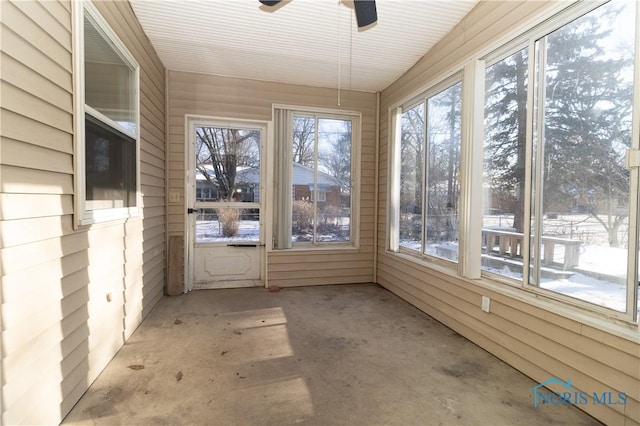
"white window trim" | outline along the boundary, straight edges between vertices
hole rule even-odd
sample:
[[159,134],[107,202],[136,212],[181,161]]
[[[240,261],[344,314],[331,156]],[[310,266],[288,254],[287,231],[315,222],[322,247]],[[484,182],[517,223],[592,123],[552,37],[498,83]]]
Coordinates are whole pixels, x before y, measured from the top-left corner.
[[484,142],[483,138],[485,93],[485,70],[484,61],[478,60],[469,63],[464,67],[462,85],[461,138],[460,158],[461,188],[459,214],[459,269],[462,276],[472,279],[477,279],[481,277],[482,225],[482,215],[476,214],[474,208],[480,206],[482,212],[483,196],[482,186],[483,178],[483,159]]
[[[136,60],[94,5],[89,0],[72,2],[73,64],[74,114],[74,225],[76,229],[96,223],[121,220],[140,215],[142,198],[140,188],[140,68]],[[91,210],[87,209],[85,169],[85,117],[87,113],[135,140],[136,148],[136,206],[130,207],[101,209]],[[88,13],[98,28],[114,46],[122,57],[134,70],[134,77],[135,90],[133,102],[135,106],[136,130],[134,134],[109,118],[89,106],[85,105],[84,56],[84,15]]]
[[[427,130],[428,100],[433,97],[457,84],[461,84],[462,107],[461,112],[461,141],[460,150],[461,160],[465,144],[470,143],[464,140],[470,136],[463,126],[468,125],[474,126],[478,123],[465,123],[464,113],[465,109],[465,83],[464,73],[459,70],[448,77],[435,83],[418,96],[414,96],[406,102],[389,109],[390,121],[390,127],[394,139],[390,140],[390,151],[389,168],[392,181],[389,186],[388,229],[388,251],[396,253],[405,253],[450,268],[462,268],[462,245],[459,243],[458,260],[454,261],[431,255],[426,253],[426,236],[424,231],[426,227],[427,213],[423,205],[421,244],[421,250],[414,250],[400,246],[399,236],[400,206],[401,144],[401,137],[402,131],[401,126],[402,112],[415,107],[420,104],[424,104],[425,124],[424,130],[425,134],[424,141],[428,143],[426,135]],[[427,178],[428,172],[426,165],[428,158],[423,158],[422,195],[424,204],[427,200]],[[459,211],[459,226],[462,225],[464,204],[462,202],[464,191],[465,182],[461,179],[461,201]],[[460,172],[462,173],[464,166],[461,161]],[[459,237],[462,231],[459,227]]]
[[[449,262],[444,263],[423,253],[399,247],[400,149],[400,119],[403,109],[415,105],[418,99],[426,97],[463,68],[466,73],[473,72],[474,67],[469,62],[484,61],[487,67],[525,46],[530,46],[530,52],[536,40],[604,4],[605,0],[591,2],[577,2],[569,6],[560,5],[536,17],[532,17],[522,29],[509,33],[493,44],[475,53],[432,79],[408,96],[393,103],[389,108],[389,149],[388,168],[390,172],[387,193],[387,253],[428,268],[432,268],[458,278],[469,279],[478,284],[570,318],[578,318],[603,328],[616,330],[616,334],[628,337],[627,332],[619,333],[618,325],[625,330],[640,330],[640,318],[636,318],[637,303],[636,298],[637,290],[638,258],[630,255],[627,278],[627,312],[622,312],[535,286],[525,284],[526,280],[518,281],[482,270],[478,278],[476,265],[467,265],[466,256],[472,256],[478,249],[473,241],[465,250],[465,257],[461,249],[459,256],[460,269],[456,271]],[[640,171],[638,167],[632,167],[630,179],[630,218],[636,218],[636,222],[630,220],[629,235],[629,253],[638,253],[640,226],[640,197],[638,190],[640,183]],[[640,6],[636,8],[636,53],[634,87],[634,99],[638,98],[640,85]],[[466,126],[477,127],[477,117],[465,126],[465,96],[476,92],[481,72],[475,69],[476,78],[463,79],[475,87],[465,88],[463,82],[463,133],[467,131]],[[640,150],[640,108],[634,108],[632,150]],[[526,193],[531,192],[531,131],[527,131],[527,144]],[[469,149],[476,149],[471,140],[481,140],[482,136],[467,135],[462,142]],[[525,197],[525,223],[530,223],[531,205],[530,197]],[[529,259],[529,236],[525,233],[523,244],[523,259]],[[528,90],[528,111],[533,111],[533,90]],[[529,262],[523,261],[523,277],[529,276]],[[474,174],[473,165],[466,165],[463,171],[461,163],[461,172]],[[461,212],[461,219],[472,212],[467,204]],[[529,79],[534,75],[534,61],[529,61]],[[531,130],[533,113],[528,113],[527,118],[527,128]],[[468,184],[472,176],[464,175],[462,181]],[[476,202],[473,206],[482,206],[482,200]]]
[[[274,248],[273,251],[342,250],[360,249],[360,222],[361,142],[362,114],[357,111],[282,104],[272,104],[272,115],[275,124],[275,109],[288,111],[288,120],[287,129],[283,132],[287,137],[285,154],[290,156],[292,139],[289,130],[293,127],[293,115],[313,117],[317,120],[318,116],[321,118],[336,119],[340,120],[348,118],[352,121],[351,138],[351,202],[350,215],[351,236],[350,241],[320,242],[296,242],[290,241],[289,247]],[[291,196],[293,189],[293,184],[291,183],[291,191],[283,190],[279,188],[276,192],[275,204],[282,209],[283,203],[282,196]],[[289,160],[282,165],[288,165],[288,171],[283,171],[289,174],[289,183],[292,182],[292,168]],[[275,170],[274,174],[278,175],[284,172]],[[286,216],[291,220],[291,210]],[[279,144],[278,140],[273,143]],[[290,221],[287,226],[291,226]]]

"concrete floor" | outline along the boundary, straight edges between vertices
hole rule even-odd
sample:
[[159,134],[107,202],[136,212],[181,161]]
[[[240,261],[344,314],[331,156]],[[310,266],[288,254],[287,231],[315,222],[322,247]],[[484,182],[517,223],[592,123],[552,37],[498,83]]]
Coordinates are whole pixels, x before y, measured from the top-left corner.
[[336,425],[427,425],[435,424],[499,425],[600,424],[572,406],[544,406],[534,409],[531,389],[536,383],[376,284],[283,289],[275,294],[259,288],[199,291],[173,298],[164,298],[94,383],[62,424],[121,424],[280,425],[293,424]]

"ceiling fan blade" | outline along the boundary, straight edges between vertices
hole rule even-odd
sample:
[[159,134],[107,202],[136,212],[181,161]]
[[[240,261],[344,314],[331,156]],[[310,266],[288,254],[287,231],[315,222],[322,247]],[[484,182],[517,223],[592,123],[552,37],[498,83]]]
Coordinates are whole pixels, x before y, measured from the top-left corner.
[[377,12],[376,7],[375,0],[353,0],[357,23],[358,27],[361,28],[369,25],[377,21]]
[[259,0],[259,2],[267,6],[274,6],[281,2],[283,0]]

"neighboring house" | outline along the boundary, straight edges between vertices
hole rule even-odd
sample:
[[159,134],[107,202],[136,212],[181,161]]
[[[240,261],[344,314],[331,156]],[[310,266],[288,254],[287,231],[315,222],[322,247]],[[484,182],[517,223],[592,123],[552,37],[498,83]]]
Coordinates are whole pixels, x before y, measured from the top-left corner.
[[[292,179],[293,183],[292,194],[293,200],[306,200],[313,201],[314,193],[314,177],[317,178],[318,189],[317,191],[318,197],[317,201],[319,205],[341,207],[341,188],[336,179],[324,172],[318,171],[316,177],[313,169],[298,163],[293,163],[293,172]],[[260,190],[259,185],[260,177],[257,169],[247,168],[241,168],[237,171],[236,180],[236,194],[233,200],[249,202],[260,202]],[[199,166],[196,176],[196,199],[203,201],[219,201],[219,192],[215,180],[215,175],[210,166]],[[209,171],[209,180],[202,174],[202,169]]]
[[336,179],[329,175],[317,170],[317,191],[314,191],[314,169],[294,162],[292,179],[293,183],[293,200],[306,200],[313,201],[315,192],[318,196],[317,201],[320,205],[339,207],[341,206],[341,191],[340,186]]

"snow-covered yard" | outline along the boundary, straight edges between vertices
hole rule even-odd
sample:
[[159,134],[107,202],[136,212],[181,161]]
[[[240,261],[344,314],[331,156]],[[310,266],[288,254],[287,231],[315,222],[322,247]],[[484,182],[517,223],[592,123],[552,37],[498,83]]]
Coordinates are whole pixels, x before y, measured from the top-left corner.
[[[625,279],[627,271],[626,249],[602,245],[598,238],[597,243],[593,240],[580,246],[579,264],[575,269],[553,276],[554,267],[544,266],[547,272],[541,279],[540,287],[555,292],[622,312],[626,310],[626,290]],[[239,220],[237,236],[223,237],[221,223],[216,220],[199,220],[196,224],[196,242],[202,243],[259,242],[259,220]],[[522,280],[522,260],[515,258],[503,258],[491,255],[484,255],[497,259],[501,266],[496,267],[495,262],[484,263],[483,270]],[[454,260],[457,259],[457,243],[447,242],[427,245],[427,254]],[[317,241],[343,241],[349,239],[348,224],[346,229],[336,232],[318,233]],[[418,251],[420,250],[420,241],[404,241],[400,243],[402,247]],[[564,246],[557,246],[553,260],[561,265],[564,257]],[[298,232],[293,235],[294,242],[311,241],[312,235]]]
[[[625,281],[627,273],[627,249],[591,244],[585,244],[580,247],[580,254],[578,268],[565,274],[560,273],[554,278],[544,273],[539,287],[621,312],[626,311],[626,288]],[[517,279],[522,279],[522,260],[509,258],[504,260],[502,267],[483,265],[484,270]],[[454,260],[457,258],[457,243],[448,243],[431,244],[426,247],[427,254]],[[419,251],[421,242],[411,241],[400,241],[401,247]],[[561,265],[564,257],[564,247],[558,246],[553,260]],[[546,266],[547,270],[551,271],[554,269]],[[490,256],[496,259],[501,259],[497,256]],[[640,302],[637,309],[640,313]],[[638,297],[640,301],[640,288]]]
[[201,243],[212,243],[235,242],[239,241],[246,242],[259,242],[260,237],[259,233],[260,229],[258,220],[238,220],[238,231],[236,235],[232,237],[224,237],[222,231],[222,226],[218,220],[198,220],[196,224],[196,242]]
[[[240,242],[259,242],[259,221],[255,220],[242,220],[238,221],[238,231],[236,235],[232,237],[227,237],[223,236],[221,223],[217,220],[198,220],[196,224],[196,242],[201,243],[217,243]],[[332,242],[349,241],[350,235],[349,218],[344,219],[335,226],[331,227],[331,232],[317,232],[317,242]],[[292,238],[293,242],[303,242],[312,241],[312,234],[309,232],[300,232],[295,232]]]

